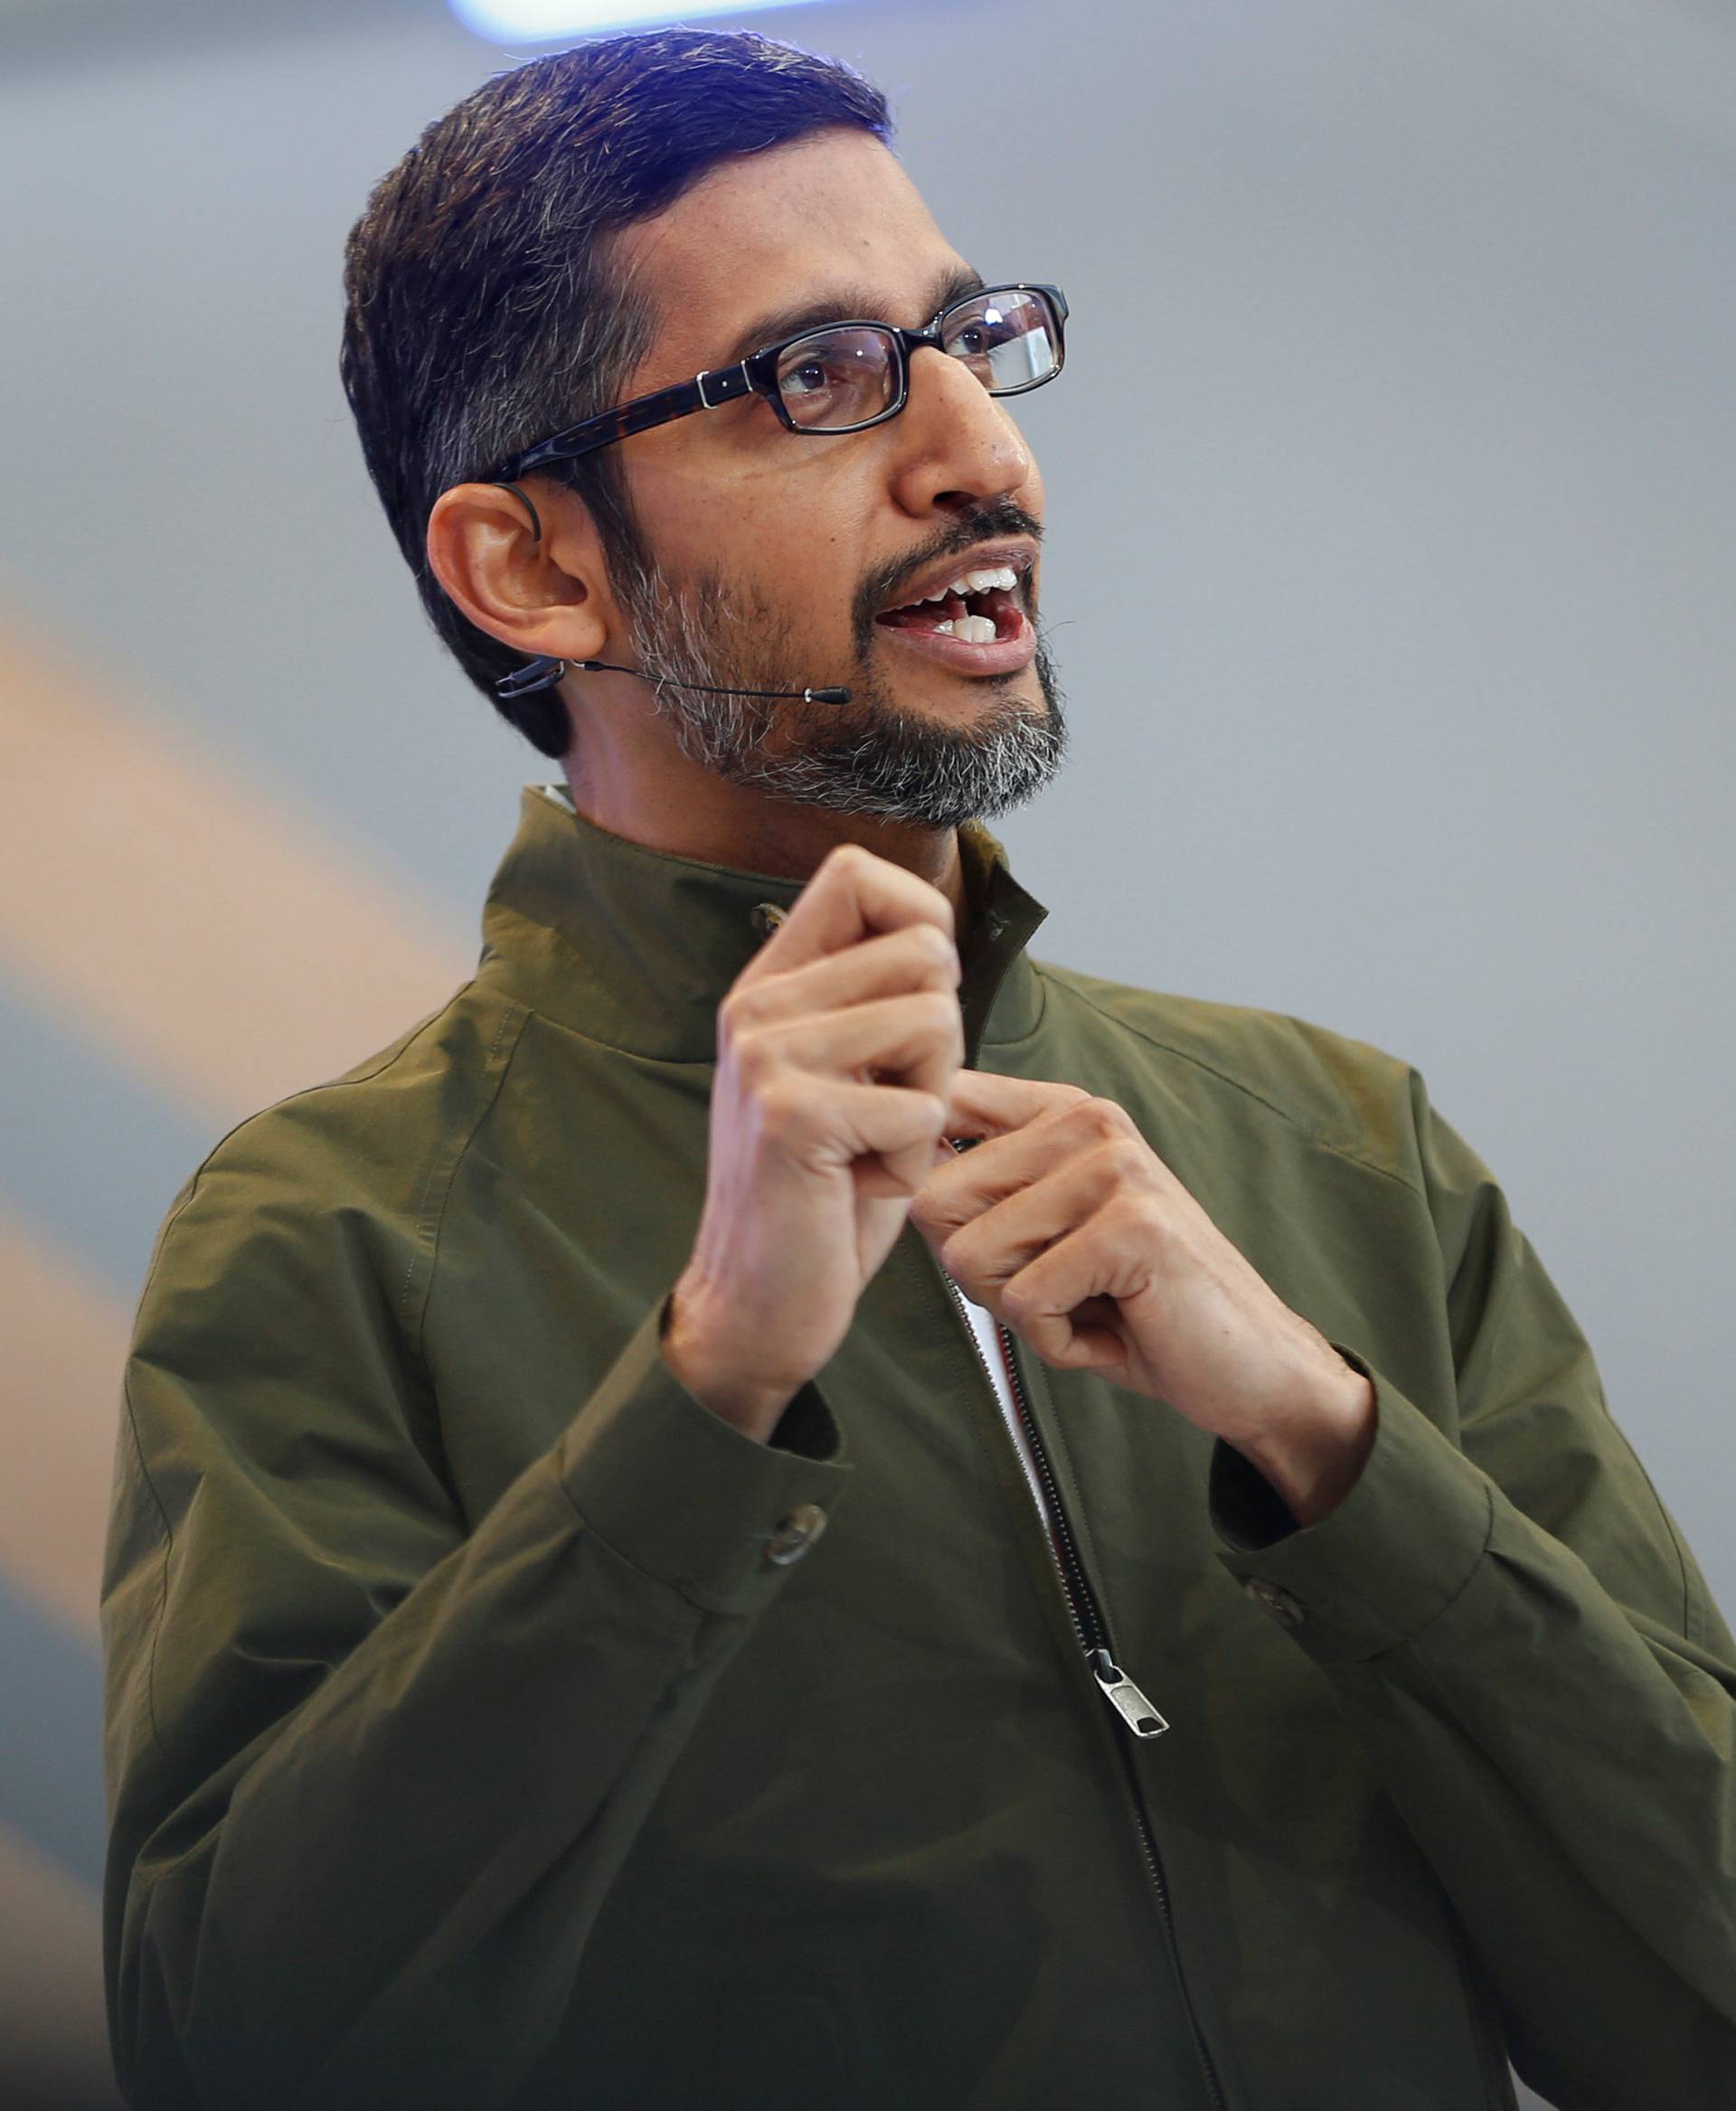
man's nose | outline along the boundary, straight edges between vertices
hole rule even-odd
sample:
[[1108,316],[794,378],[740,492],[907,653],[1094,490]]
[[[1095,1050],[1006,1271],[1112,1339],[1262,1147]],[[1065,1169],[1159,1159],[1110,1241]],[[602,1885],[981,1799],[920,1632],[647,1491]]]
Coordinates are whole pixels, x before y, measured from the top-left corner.
[[911,356],[909,402],[892,428],[896,438],[894,487],[901,506],[914,517],[924,517],[948,500],[981,501],[1012,495],[1031,480],[1033,466],[1031,454],[1013,420],[961,361],[932,347],[921,347]]

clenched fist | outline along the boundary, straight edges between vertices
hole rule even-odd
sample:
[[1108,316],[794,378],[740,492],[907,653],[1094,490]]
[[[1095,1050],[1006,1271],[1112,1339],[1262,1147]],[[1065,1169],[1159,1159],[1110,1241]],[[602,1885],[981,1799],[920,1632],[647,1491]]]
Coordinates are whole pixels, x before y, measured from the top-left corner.
[[847,1333],[862,1292],[887,1257],[935,1160],[964,1046],[952,904],[931,884],[858,846],[842,844],[829,853],[781,924],[731,986],[719,1009],[717,1066],[711,1105],[706,1192],[693,1251],[675,1286],[663,1347],[668,1368],[703,1403],[755,1438],[768,1438],[792,1395],[828,1361]]
[[937,1164],[911,1207],[911,1220],[943,1268],[1056,1369],[1093,1371],[1118,1385],[1160,1399],[1251,1459],[1305,1525],[1327,1513],[1355,1482],[1372,1449],[1379,1413],[1375,1386],[1269,1286],[1151,1146],[1121,1106],[1072,1086],[961,1070],[955,1075],[947,1135],[979,1138],[976,1149]]

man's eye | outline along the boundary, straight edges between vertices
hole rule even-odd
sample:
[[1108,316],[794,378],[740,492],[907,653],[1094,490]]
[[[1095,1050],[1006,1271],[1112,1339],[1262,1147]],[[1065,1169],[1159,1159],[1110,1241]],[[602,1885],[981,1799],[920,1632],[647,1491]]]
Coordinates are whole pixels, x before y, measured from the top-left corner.
[[956,356],[966,358],[985,358],[1024,333],[1022,326],[999,313],[960,325],[949,339],[947,347]]
[[800,392],[816,391],[833,385],[834,377],[826,363],[816,357],[802,360],[784,374],[782,387]]

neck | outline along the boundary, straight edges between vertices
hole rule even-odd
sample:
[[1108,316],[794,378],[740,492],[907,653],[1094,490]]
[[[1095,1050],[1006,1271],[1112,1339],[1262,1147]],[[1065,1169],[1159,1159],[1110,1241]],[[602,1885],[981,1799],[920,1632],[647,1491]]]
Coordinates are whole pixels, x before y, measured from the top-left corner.
[[956,832],[777,802],[753,788],[721,778],[665,741],[653,749],[587,754],[582,738],[561,760],[574,809],[595,825],[649,849],[778,877],[806,880],[836,843],[854,843],[927,880],[952,902],[959,942],[966,935],[969,908]]

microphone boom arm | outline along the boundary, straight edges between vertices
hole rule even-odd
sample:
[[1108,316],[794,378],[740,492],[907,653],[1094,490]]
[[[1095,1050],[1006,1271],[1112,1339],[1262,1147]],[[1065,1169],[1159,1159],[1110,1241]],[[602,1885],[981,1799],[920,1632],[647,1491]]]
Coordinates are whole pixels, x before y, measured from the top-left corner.
[[619,672],[655,683],[712,693],[725,693],[764,698],[798,698],[804,702],[840,705],[851,702],[852,693],[847,687],[833,686],[784,692],[734,688],[675,681],[673,677],[653,675],[609,663],[590,660],[571,663],[548,656],[536,656],[521,668],[495,683],[495,693],[505,702],[555,686],[569,670]]

